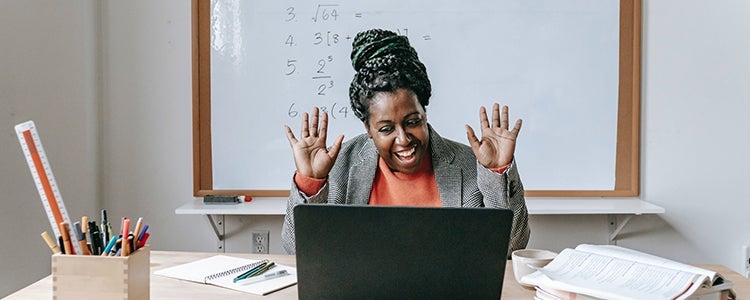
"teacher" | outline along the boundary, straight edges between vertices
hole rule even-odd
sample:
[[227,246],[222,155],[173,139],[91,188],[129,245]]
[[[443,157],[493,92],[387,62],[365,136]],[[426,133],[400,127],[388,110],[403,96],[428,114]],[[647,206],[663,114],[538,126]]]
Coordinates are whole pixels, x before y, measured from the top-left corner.
[[512,209],[514,215],[509,252],[527,246],[530,232],[523,188],[514,159],[515,144],[522,125],[520,118],[510,130],[507,106],[492,105],[491,122],[484,107],[479,110],[481,140],[477,137],[472,127],[466,125],[469,146],[441,137],[428,121],[426,111],[431,95],[431,86],[426,70],[407,38],[386,30],[372,29],[357,34],[353,42],[352,64],[356,72],[350,86],[349,96],[353,112],[363,123],[366,132],[343,143],[343,135],[338,136],[330,148],[326,145],[328,118],[327,113],[314,108],[310,115],[303,113],[300,137],[296,137],[289,126],[285,126],[286,134],[293,151],[296,169],[291,187],[282,234],[282,244],[287,253],[295,253],[294,221],[293,208],[299,203],[315,203],[438,207],[483,207]]

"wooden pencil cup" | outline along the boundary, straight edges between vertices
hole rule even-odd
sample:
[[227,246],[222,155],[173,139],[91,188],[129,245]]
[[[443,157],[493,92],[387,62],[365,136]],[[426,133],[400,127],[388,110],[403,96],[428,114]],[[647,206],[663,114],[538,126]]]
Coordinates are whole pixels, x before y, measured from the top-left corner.
[[53,299],[149,299],[150,287],[150,247],[147,245],[124,257],[116,256],[70,255],[52,254]]

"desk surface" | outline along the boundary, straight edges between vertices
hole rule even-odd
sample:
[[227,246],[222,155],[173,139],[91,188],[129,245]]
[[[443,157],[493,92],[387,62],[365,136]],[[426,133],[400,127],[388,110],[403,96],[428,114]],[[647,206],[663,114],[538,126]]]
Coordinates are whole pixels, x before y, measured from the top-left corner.
[[[158,251],[151,251],[151,265],[150,298],[155,299],[215,299],[225,297],[243,297],[243,299],[297,299],[297,286],[292,286],[263,297],[227,289],[210,285],[206,285],[154,275],[153,271],[193,261],[219,254],[217,253]],[[10,295],[5,299],[52,299],[52,279],[50,275]],[[533,289],[524,288],[517,284],[513,276],[512,265],[509,261],[506,270],[502,295],[502,299],[533,299],[535,293]],[[716,271],[722,274],[728,279],[734,282],[734,289],[738,295],[750,295],[750,280],[727,268],[719,265],[698,265],[698,266]],[[234,253],[226,255],[256,259],[268,258],[281,264],[295,266],[295,257],[291,255],[277,255],[243,254]]]
[[[602,199],[598,198],[586,199],[565,199],[527,198],[526,202],[529,215],[588,214],[632,214],[636,215],[647,214],[663,214],[665,209],[649,202],[636,199]],[[250,202],[244,202],[237,204],[203,204],[202,198],[197,198],[175,209],[175,214],[222,215],[282,215],[286,213],[287,198],[279,197],[256,197]]]

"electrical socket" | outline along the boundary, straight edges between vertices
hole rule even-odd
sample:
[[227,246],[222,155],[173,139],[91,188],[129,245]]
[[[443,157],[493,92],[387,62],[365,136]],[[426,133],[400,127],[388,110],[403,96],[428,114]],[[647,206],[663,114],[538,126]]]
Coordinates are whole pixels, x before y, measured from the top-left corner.
[[743,262],[744,268],[744,276],[750,278],[750,246],[744,244],[742,254],[744,258],[744,264]]
[[252,231],[252,247],[251,252],[261,254],[269,254],[269,230],[261,230],[259,231]]

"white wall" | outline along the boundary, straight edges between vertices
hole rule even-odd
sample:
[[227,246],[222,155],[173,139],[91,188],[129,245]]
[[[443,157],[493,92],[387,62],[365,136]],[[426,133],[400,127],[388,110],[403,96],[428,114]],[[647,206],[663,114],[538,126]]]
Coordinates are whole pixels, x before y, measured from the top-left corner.
[[14,130],[16,124],[30,120],[35,121],[45,149],[71,218],[79,218],[85,214],[92,215],[98,206],[98,146],[96,142],[99,128],[98,111],[97,52],[95,34],[96,11],[94,1],[36,1],[0,1],[0,205],[0,277],[0,297],[49,274],[50,270],[50,252],[39,235],[43,231],[53,232],[43,208]]
[[[13,125],[29,119],[36,120],[71,216],[92,215],[106,207],[112,216],[144,217],[152,225],[152,248],[159,250],[215,251],[217,241],[205,218],[174,214],[174,208],[192,199],[192,162],[190,1],[136,1],[126,2],[0,1],[0,121],[3,133],[0,137],[0,198],[4,206],[0,213],[0,269],[24,269],[17,273],[0,272],[0,297],[49,274],[49,252],[37,234],[44,230],[50,230],[13,131]],[[745,115],[750,108],[748,93],[750,34],[750,2],[743,0],[702,1],[644,1],[641,198],[667,208],[663,216],[636,216],[622,232],[620,245],[687,262],[722,264],[741,272],[741,245],[750,244],[747,191],[741,178],[750,168],[750,160],[744,159],[750,145],[746,138],[750,123]],[[583,243],[607,243],[607,218],[602,216],[531,216],[532,236],[529,246],[557,250]],[[282,252],[278,242],[281,217],[227,218],[228,251],[249,252],[249,229],[271,229],[271,252]]]

